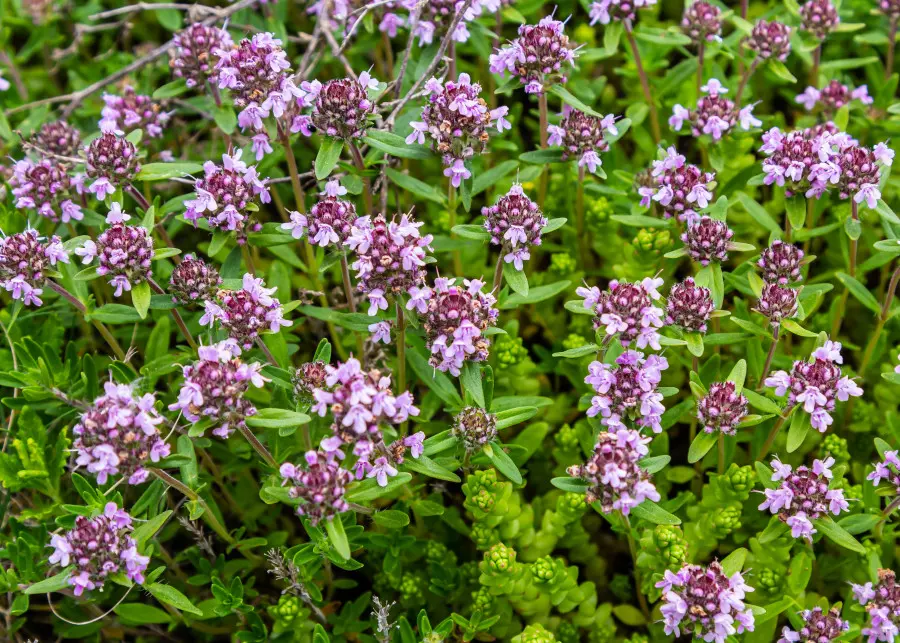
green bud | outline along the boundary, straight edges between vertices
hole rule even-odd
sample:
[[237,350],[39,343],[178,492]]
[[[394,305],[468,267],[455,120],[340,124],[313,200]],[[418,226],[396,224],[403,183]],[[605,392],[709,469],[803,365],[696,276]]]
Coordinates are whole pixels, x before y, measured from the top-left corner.
[[545,629],[543,625],[539,624],[533,624],[528,626],[519,634],[512,638],[512,643],[557,643],[557,640],[552,633]]
[[589,342],[582,336],[571,332],[562,342],[562,346],[564,350],[571,350],[585,345]]
[[561,276],[572,274],[578,270],[578,262],[570,253],[564,252],[556,252],[551,255],[550,271]]
[[556,573],[557,567],[556,561],[549,556],[546,556],[535,561],[531,566],[531,573],[535,582],[547,582],[553,579]]
[[712,518],[712,522],[715,529],[721,533],[728,534],[740,528],[741,524],[741,506],[728,506],[722,508],[715,512]]
[[778,593],[783,584],[783,575],[770,568],[761,568],[756,574],[757,587],[770,595]]
[[849,462],[851,457],[849,451],[847,440],[834,433],[827,433],[819,447],[819,455],[820,459],[824,459],[830,456],[835,458],[836,462],[841,463]]
[[472,539],[478,549],[483,550],[489,549],[493,545],[499,541],[499,535],[496,529],[490,527],[484,524],[475,522],[472,526],[471,533]]
[[417,606],[424,605],[425,600],[424,594],[427,589],[428,583],[424,576],[410,573],[405,573],[402,578],[399,589],[402,603],[408,606]]
[[573,624],[567,621],[564,621],[556,627],[556,636],[559,642],[560,643],[580,643],[581,639],[579,629]]
[[660,256],[671,249],[674,244],[671,233],[667,229],[661,228],[644,228],[639,230],[632,242],[632,244],[640,257],[650,259],[655,258]]
[[586,204],[585,217],[587,224],[591,227],[595,227],[600,226],[607,222],[614,211],[612,206],[607,198],[602,196],[594,196],[588,197],[587,194],[585,200]]
[[753,487],[756,479],[756,475],[752,467],[748,466],[740,467],[733,463],[726,472],[723,480],[728,488],[745,499]]
[[472,593],[472,609],[481,611],[484,614],[490,614],[493,610],[493,604],[494,598],[490,593],[487,587],[481,587]]
[[516,565],[516,551],[502,543],[496,543],[485,553],[484,562],[489,570],[493,573],[500,574],[507,573],[513,570]]
[[506,367],[512,367],[524,361],[528,356],[528,351],[525,347],[521,338],[502,334],[497,336],[491,348],[491,355],[495,360],[497,364]]

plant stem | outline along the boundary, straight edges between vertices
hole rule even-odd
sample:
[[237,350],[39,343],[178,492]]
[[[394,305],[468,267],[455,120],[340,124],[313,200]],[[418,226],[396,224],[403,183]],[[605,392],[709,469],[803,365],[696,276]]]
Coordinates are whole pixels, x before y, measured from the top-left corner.
[[717,470],[719,475],[723,474],[725,470],[725,448],[724,433],[719,432],[717,439],[718,449],[718,466]]
[[[101,335],[109,346],[113,351],[119,361],[126,361],[126,355],[120,344],[102,322],[92,318],[91,322]],[[86,306],[78,299],[61,285],[49,279],[44,282],[48,287],[65,299],[83,315],[87,314]]]
[[648,79],[642,63],[637,43],[634,37],[630,19],[623,22],[627,39],[631,48],[643,91],[644,97],[649,107],[651,131],[656,145],[661,141],[661,132],[657,110],[652,96]]
[[[455,239],[456,237],[452,230],[456,225],[457,219],[456,215],[457,205],[457,198],[456,190],[451,181],[448,185],[448,201],[449,223],[451,229],[451,239]],[[463,270],[460,250],[454,249],[452,252],[452,257],[455,276],[459,277],[463,277]]]
[[786,420],[787,414],[786,410],[784,415],[779,417],[766,439],[756,460],[758,461],[762,461],[768,453],[778,434]]
[[406,324],[404,309],[399,298],[395,300],[397,323],[397,381],[398,391],[402,393],[406,390]]
[[373,206],[371,184],[369,177],[364,175],[365,167],[364,160],[359,149],[354,142],[349,142],[349,146],[355,165],[360,172],[364,185],[363,195],[366,208],[368,214],[374,215]]
[[271,364],[277,367],[280,366],[260,336],[256,336],[256,342],[255,342],[257,346],[263,353]]
[[893,73],[894,60],[895,54],[895,42],[897,34],[898,24],[898,18],[894,17],[890,19],[890,25],[888,37],[888,47],[885,65],[885,80],[889,79]]
[[[849,295],[849,288],[845,287],[840,298],[832,326],[831,335],[832,338],[837,338],[841,328],[845,310]],[[850,239],[849,250],[849,275],[855,278],[857,266],[858,240]],[[858,221],[858,206],[856,202],[851,199],[851,215],[854,221]]]
[[780,326],[774,326],[773,339],[765,361],[763,370],[757,385],[757,391],[761,391],[771,366],[777,346],[779,340]]
[[243,260],[246,266],[248,273],[255,277],[256,273],[255,265],[248,247],[246,243],[239,243]]
[[818,87],[818,75],[822,49],[822,44],[820,43],[813,53],[812,64],[809,80],[810,85],[814,87]]
[[880,540],[882,536],[884,525],[890,516],[900,505],[900,497],[897,497],[889,503],[887,507],[882,511],[880,519],[873,531],[873,535],[876,540]]
[[502,288],[503,268],[503,257],[502,250],[498,257],[494,273],[492,287],[491,291],[495,297],[499,296],[500,289]]
[[701,96],[701,88],[703,84],[704,68],[705,45],[702,41],[699,45],[697,58],[698,60],[698,65],[696,83],[696,91],[698,98]]
[[578,239],[579,254],[583,265],[587,266],[587,247],[585,225],[584,181],[585,177],[585,169],[583,166],[578,169],[578,181],[576,193],[576,227]]
[[[177,308],[172,308],[170,312],[176,324],[189,345],[193,350],[197,350],[198,346],[193,338]],[[148,282],[152,290],[161,295],[165,295],[166,293],[162,287],[151,278],[148,278]]]
[[735,96],[735,106],[740,109],[742,95],[750,78],[754,73],[759,61],[756,57],[745,71],[742,77],[739,87]]
[[633,563],[634,576],[636,583],[636,592],[639,604],[646,621],[651,621],[649,607],[641,589],[641,575],[637,565],[637,550],[628,516],[622,514],[622,517],[626,532],[627,539]]
[[349,269],[347,258],[345,253],[342,253],[340,261],[342,278],[345,295],[348,305],[350,311],[354,313],[357,311],[356,303],[353,294],[353,290],[352,283],[350,278]]
[[277,471],[279,467],[278,463],[264,445],[260,442],[249,428],[243,425],[238,427],[241,433],[253,448],[270,467]]
[[147,467],[148,471],[167,485],[177,490],[189,499],[197,503],[204,509],[203,516],[206,521],[212,529],[230,545],[236,544],[236,542],[225,527],[219,522],[217,517],[212,512],[204,499],[195,491],[163,470],[153,467]]
[[[549,134],[547,130],[548,126],[548,106],[546,92],[542,91],[538,96],[539,114],[539,134],[541,149],[546,149],[548,146],[548,140]],[[546,198],[549,180],[548,171],[549,173],[548,165],[543,165],[539,181],[538,204],[542,208]]]

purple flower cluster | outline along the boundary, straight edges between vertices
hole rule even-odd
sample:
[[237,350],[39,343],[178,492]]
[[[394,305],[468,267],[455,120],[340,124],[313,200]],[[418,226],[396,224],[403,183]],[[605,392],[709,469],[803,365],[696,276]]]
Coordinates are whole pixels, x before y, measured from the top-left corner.
[[547,130],[549,134],[548,144],[553,145],[560,145],[563,149],[562,157],[564,161],[574,157],[578,159],[578,168],[587,167],[590,172],[595,173],[602,164],[599,154],[609,150],[609,143],[605,138],[605,134],[618,135],[618,131],[615,125],[615,116],[611,114],[601,117],[592,116],[564,105],[563,110],[563,118],[559,126],[555,125],[548,125]]
[[243,398],[250,386],[261,388],[268,380],[261,375],[262,364],[245,364],[238,358],[242,350],[234,340],[230,339],[208,346],[200,346],[198,350],[199,361],[183,367],[184,382],[179,392],[177,401],[169,406],[169,410],[179,410],[189,421],[196,423],[205,418],[213,422],[212,434],[226,439],[235,429],[245,427],[245,419],[256,414],[257,410],[251,402]]
[[715,176],[712,172],[704,172],[694,165],[685,163],[685,157],[677,152],[676,148],[669,146],[663,159],[654,161],[648,184],[639,186],[638,192],[641,197],[640,205],[648,208],[654,200],[662,206],[664,218],[677,217],[679,221],[691,223],[699,216],[697,210],[706,208],[714,198]]
[[173,71],[173,76],[184,79],[187,86],[192,87],[200,86],[208,82],[217,84],[216,56],[214,52],[218,50],[223,51],[233,49],[233,43],[230,36],[226,30],[213,25],[209,26],[199,23],[194,23],[174,36],[173,40],[175,45],[170,58],[170,66]]
[[282,485],[291,484],[289,492],[291,498],[299,498],[303,501],[297,508],[298,515],[308,517],[312,525],[316,527],[323,519],[331,521],[339,514],[349,510],[349,504],[344,498],[345,488],[353,479],[351,472],[340,467],[340,460],[333,455],[310,450],[304,456],[306,463],[304,467],[286,463],[280,466],[280,474],[283,478]]
[[232,94],[237,106],[244,108],[254,105],[267,112],[272,108],[272,103],[281,101],[281,92],[285,90],[283,81],[289,78],[285,73],[291,66],[282,47],[282,42],[270,32],[255,33],[251,38],[242,40],[236,45],[230,41],[223,41],[222,46],[213,48],[212,52],[217,58],[214,69],[219,89],[228,89]]
[[693,136],[710,135],[714,141],[718,141],[737,124],[742,130],[747,131],[763,123],[753,115],[754,104],[742,107],[736,106],[734,102],[724,97],[728,90],[717,79],[712,78],[700,89],[708,94],[700,98],[694,110],[689,110],[677,103],[673,108],[673,113],[668,122],[674,131],[681,131],[685,123],[689,124]]
[[793,470],[791,466],[783,463],[775,457],[770,464],[774,470],[773,481],[781,481],[781,485],[774,489],[766,488],[764,492],[766,499],[758,508],[763,511],[768,510],[791,528],[791,533],[794,538],[804,538],[811,542],[812,536],[816,531],[811,521],[830,514],[837,516],[843,511],[849,511],[849,505],[842,489],[829,489],[833,474],[830,468],[836,461],[830,457],[825,460],[814,460],[812,468],[800,466]]
[[900,458],[896,449],[889,451],[885,451],[882,461],[874,463],[874,470],[867,477],[875,486],[879,485],[883,479],[894,487],[896,493],[900,496]]
[[869,95],[867,85],[863,85],[852,90],[847,86],[842,84],[836,80],[832,80],[825,87],[820,90],[811,86],[807,86],[803,93],[796,95],[795,102],[804,106],[807,111],[813,111],[817,104],[821,104],[823,112],[832,114],[853,100],[859,100],[862,105],[871,105],[875,100]]
[[130,182],[141,168],[136,147],[123,137],[111,132],[105,132],[99,137],[92,141],[86,149],[86,176],[94,180],[87,190],[101,200],[114,194],[117,188]]
[[213,326],[216,322],[228,333],[230,338],[245,350],[251,349],[261,330],[267,329],[274,333],[279,331],[282,326],[291,326],[292,322],[283,318],[283,306],[273,295],[278,287],[266,288],[262,279],[248,273],[243,276],[242,288],[238,290],[219,290],[216,301],[211,299],[204,302],[204,314],[200,321],[201,326]]
[[774,21],[759,20],[754,26],[750,35],[745,40],[745,46],[756,52],[758,59],[763,61],[772,58],[784,62],[791,51],[791,44],[790,40],[791,28],[785,24]]
[[121,96],[104,93],[103,100],[105,105],[101,112],[101,119],[99,123],[99,129],[103,132],[108,132],[124,135],[139,128],[150,137],[154,138],[161,137],[165,127],[169,120],[171,114],[162,110],[161,106],[149,96],[137,94],[131,86],[126,86]]
[[663,396],[657,389],[662,377],[661,372],[669,367],[665,357],[652,354],[645,358],[643,353],[636,351],[627,351],[616,359],[615,366],[594,360],[589,366],[589,372],[584,381],[593,387],[596,395],[592,397],[591,406],[586,412],[589,417],[602,416],[602,424],[612,430],[625,429],[625,420],[632,420],[640,427],[650,427],[656,433],[663,431],[660,422],[665,409],[662,403]]
[[494,205],[482,207],[482,214],[485,218],[484,227],[491,235],[491,243],[500,246],[505,263],[513,263],[517,270],[523,270],[523,262],[530,259],[530,247],[541,245],[541,231],[547,225],[547,221],[537,204],[525,195],[521,185],[515,184],[510,189],[508,193],[500,198]]
[[[414,0],[400,0],[400,4],[410,12],[408,24],[414,27],[414,35],[418,37],[420,46],[432,44],[436,36],[440,39],[447,31],[455,16],[465,4],[464,0],[432,0],[422,3],[422,9],[417,22],[412,17],[417,4]],[[496,13],[507,0],[475,0],[466,11],[462,19],[457,25],[451,39],[456,42],[465,42],[470,38],[470,34],[467,24],[484,13]],[[402,20],[394,14],[394,18],[389,18],[387,13],[379,26],[380,31],[395,32]]]
[[652,438],[642,436],[638,431],[622,428],[598,433],[594,450],[590,457],[584,464],[571,466],[567,470],[570,476],[579,478],[589,485],[585,494],[585,503],[592,504],[599,501],[603,514],[618,510],[626,517],[632,509],[648,499],[655,501],[660,500],[660,495],[652,481],[650,474],[639,465],[639,461],[648,453],[647,445]]
[[720,8],[704,0],[699,0],[686,5],[680,27],[683,33],[691,38],[696,46],[707,42],[712,42],[720,39],[721,29]]
[[423,289],[425,282],[427,252],[433,239],[431,234],[422,236],[419,230],[423,223],[415,221],[409,214],[404,214],[397,220],[387,221],[384,215],[358,217],[353,223],[350,236],[344,244],[357,253],[352,268],[357,271],[358,288],[370,301],[369,316],[388,308],[387,295],[396,296],[404,292],[414,298],[429,289]]
[[115,203],[106,221],[113,224],[101,233],[96,241],[90,240],[85,241],[82,247],[76,249],[75,254],[81,257],[84,265],[88,264],[97,259],[97,275],[111,277],[109,284],[115,288],[114,296],[119,297],[125,291],[131,291],[133,287],[151,278],[151,263],[154,253],[153,240],[145,227],[128,225],[122,222],[131,217],[122,213],[119,204]]
[[831,608],[827,613],[819,606],[812,609],[800,611],[800,616],[803,620],[803,624],[796,632],[788,626],[784,626],[781,637],[776,643],[830,643],[843,635],[850,627],[849,621],[843,620],[840,615],[840,609],[836,607]]
[[345,445],[352,445],[351,451],[358,459],[355,465],[356,478],[375,478],[380,486],[386,486],[388,478],[397,474],[396,465],[403,462],[403,457],[408,447],[413,458],[417,458],[422,454],[424,433],[419,432],[396,441],[389,446],[385,444],[381,426],[398,425],[419,414],[419,409],[413,405],[412,395],[406,390],[397,397],[391,392],[391,378],[377,370],[363,371],[357,359],[351,358],[337,366],[325,365],[326,376],[322,387],[313,390],[314,405],[311,410],[323,417],[330,411],[333,417],[332,436],[323,440],[321,446],[328,458],[344,459],[345,455],[341,450]]
[[162,439],[157,428],[164,420],[154,408],[155,398],[152,392],[136,398],[132,386],[109,381],[104,384],[104,394],[96,399],[90,408],[82,413],[72,432],[76,436],[72,447],[77,452],[76,465],[95,475],[99,484],[105,484],[109,476],[121,474],[127,477],[128,484],[142,484],[150,474],[143,468],[146,461],[156,462],[170,453],[170,447]]
[[723,262],[727,261],[732,238],[734,233],[725,222],[707,216],[703,216],[689,224],[681,236],[682,241],[689,257],[703,266],[707,266],[712,262]]
[[591,20],[590,24],[593,25],[599,22],[605,25],[613,21],[619,22],[628,21],[633,21],[636,17],[636,10],[643,9],[656,5],[656,0],[599,0],[591,3],[589,13]]
[[9,180],[17,209],[32,210],[53,222],[61,221],[67,223],[72,220],[82,221],[83,215],[81,207],[71,200],[72,190],[79,187],[70,179],[66,165],[46,158],[36,162],[26,159],[15,162],[12,175]]
[[298,404],[309,405],[313,402],[313,391],[318,388],[324,388],[327,374],[325,361],[317,360],[318,361],[307,362],[296,368],[292,377],[293,391],[295,400]]
[[868,643],[879,641],[893,643],[900,634],[900,586],[897,585],[895,573],[891,570],[885,569],[878,569],[878,581],[873,588],[873,583],[868,582],[863,585],[853,584],[852,588],[854,596],[860,604],[865,606],[870,618],[869,626],[862,629],[862,635],[868,638]]
[[317,80],[302,87],[310,93],[303,100],[312,105],[311,122],[320,133],[324,135],[349,141],[360,138],[365,135],[368,125],[368,119],[375,113],[375,104],[369,97],[369,91],[377,88],[378,82],[367,72],[362,72],[357,79],[349,78],[332,80],[320,85]]
[[31,142],[43,151],[60,156],[75,157],[81,147],[81,136],[78,130],[62,119],[44,124],[37,133],[32,136]]
[[216,268],[201,259],[189,254],[177,265],[170,276],[169,291],[174,302],[187,306],[202,305],[216,297],[222,280]]
[[195,180],[195,199],[185,201],[186,210],[184,218],[195,223],[201,218],[205,218],[212,230],[236,231],[239,244],[245,242],[247,233],[255,229],[251,222],[253,212],[257,209],[256,201],[257,197],[262,203],[270,203],[271,197],[267,185],[268,179],[260,179],[256,166],[248,165],[240,159],[243,151],[239,150],[233,154],[223,154],[221,167],[208,160],[204,165],[204,178]]
[[801,269],[804,258],[804,252],[795,245],[776,239],[762,252],[757,264],[761,271],[763,280],[767,283],[777,284],[782,286],[802,281]]
[[329,181],[325,191],[325,196],[312,206],[308,214],[303,214],[294,210],[290,212],[290,221],[282,224],[281,228],[290,231],[294,239],[302,239],[305,233],[311,243],[324,248],[331,246],[339,247],[344,245],[350,236],[353,224],[357,216],[355,205],[351,202],[339,199],[337,195],[346,194],[346,188],[341,187],[336,181]]
[[467,452],[474,452],[479,450],[485,445],[493,441],[497,436],[496,416],[478,407],[465,407],[455,416],[451,431],[452,435],[462,442]]
[[594,328],[604,327],[608,338],[618,334],[621,345],[627,347],[635,340],[639,349],[650,346],[656,350],[660,349],[658,329],[662,327],[664,311],[652,303],[662,298],[657,289],[663,284],[663,279],[646,277],[639,283],[620,282],[616,280],[610,281],[608,291],[601,292],[598,287],[579,287],[575,292],[584,299],[583,305],[586,309],[594,312]]
[[840,19],[837,10],[830,0],[809,0],[800,7],[800,15],[802,22],[801,28],[814,36],[817,40],[824,40],[827,35],[840,23]]
[[59,237],[54,236],[47,240],[41,237],[36,230],[30,228],[22,232],[6,237],[0,235],[0,286],[8,292],[13,300],[21,300],[24,305],[39,307],[43,303],[40,297],[43,291],[42,287],[46,278],[45,271],[50,267],[55,266],[57,262],[69,263],[68,255]]
[[697,417],[705,432],[710,433],[720,432],[726,435],[736,435],[737,427],[747,415],[748,405],[748,399],[738,392],[734,383],[730,381],[713,383],[710,387],[708,393],[697,403]]
[[478,279],[464,280],[464,287],[454,286],[456,279],[436,278],[432,289],[427,287],[417,290],[407,305],[408,309],[416,308],[424,317],[422,324],[426,334],[426,345],[431,354],[430,364],[439,370],[458,376],[465,361],[479,362],[487,359],[491,341],[484,335],[487,328],[494,325],[500,312],[495,308],[496,300],[493,294],[482,291],[484,283]]
[[689,277],[682,282],[675,284],[672,288],[666,301],[666,313],[665,324],[678,326],[688,332],[694,332],[705,333],[707,329],[707,322],[715,308],[709,289],[696,285],[693,279]]
[[568,64],[574,68],[577,50],[570,47],[569,39],[564,32],[565,23],[547,15],[536,25],[521,25],[518,30],[518,37],[490,56],[490,71],[503,76],[507,72],[518,78],[525,87],[525,92],[532,94],[541,94],[555,84],[564,84],[567,79],[563,67]]
[[782,370],[772,373],[765,381],[766,386],[775,389],[776,396],[788,395],[788,409],[800,404],[803,408],[796,411],[810,413],[812,426],[821,432],[825,432],[833,420],[830,413],[835,408],[835,400],[846,401],[851,397],[861,396],[863,391],[849,376],[842,376],[840,365],[844,362],[840,353],[842,345],[838,342],[826,341],[824,345],[816,349],[808,362],[800,360],[795,361],[790,374]]
[[669,635],[693,634],[694,638],[714,643],[723,643],[733,635],[754,630],[754,618],[752,610],[745,605],[744,600],[747,592],[753,592],[753,588],[746,584],[741,573],[737,572],[729,578],[718,561],[714,561],[706,569],[698,565],[687,564],[676,573],[666,570],[663,580],[655,585],[662,590],[664,604],[661,608],[665,633]]
[[75,596],[81,596],[85,590],[102,589],[108,577],[123,571],[127,578],[136,583],[144,583],[144,573],[151,559],[138,553],[136,542],[132,536],[132,517],[123,509],[119,509],[114,502],[106,504],[102,514],[93,518],[80,515],[75,517],[75,526],[63,535],[53,534],[49,544],[54,550],[49,559],[50,563],[64,568],[74,563],[75,567],[68,578],[68,584],[73,587]]
[[773,327],[780,325],[783,320],[793,318],[798,310],[798,291],[775,283],[765,283],[761,292],[755,310],[767,318]]
[[506,119],[509,109],[504,106],[491,110],[481,95],[482,87],[477,83],[472,83],[469,74],[459,74],[458,82],[448,81],[442,82],[432,77],[424,87],[430,92],[429,102],[421,112],[421,120],[409,123],[413,130],[406,140],[407,144],[417,143],[424,146],[427,137],[431,142],[434,150],[440,155],[446,168],[444,174],[450,178],[454,187],[459,187],[462,180],[470,178],[472,174],[464,164],[475,155],[484,153],[490,138],[490,128],[495,127],[499,133],[512,127]]

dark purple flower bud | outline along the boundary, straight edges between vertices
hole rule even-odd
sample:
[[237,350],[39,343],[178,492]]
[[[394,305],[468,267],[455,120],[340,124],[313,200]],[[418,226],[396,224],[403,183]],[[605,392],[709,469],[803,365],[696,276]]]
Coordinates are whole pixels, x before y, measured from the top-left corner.
[[839,607],[833,607],[827,612],[817,606],[810,610],[803,610],[800,614],[804,624],[795,631],[789,626],[784,626],[781,637],[777,643],[830,643],[841,637],[850,627],[849,621],[842,620]]
[[451,430],[452,435],[462,442],[467,451],[472,452],[480,450],[484,445],[489,443],[497,437],[496,416],[478,407],[465,407],[456,415]]
[[707,42],[712,42],[720,36],[721,31],[720,8],[703,0],[699,0],[688,4],[684,12],[681,24],[682,31],[698,45]]
[[74,527],[62,535],[52,534],[49,546],[55,549],[49,558],[50,564],[65,568],[71,564],[75,566],[68,578],[68,585],[73,587],[75,596],[81,596],[85,590],[102,589],[107,578],[121,572],[130,580],[136,583],[144,583],[143,574],[151,559],[137,552],[137,543],[131,535],[133,529],[131,516],[124,509],[118,509],[115,503],[111,502],[106,505],[102,514],[92,518],[82,515],[76,516]]
[[710,387],[708,393],[698,402],[697,417],[706,432],[711,433],[721,432],[726,435],[735,435],[738,426],[747,414],[748,402],[744,396],[737,392],[734,382],[729,381],[722,383],[713,383]]
[[765,284],[761,293],[755,310],[767,318],[772,326],[778,326],[785,319],[791,319],[798,311],[798,292],[794,289],[774,284]]
[[482,207],[482,214],[485,218],[484,228],[491,234],[491,243],[500,246],[506,263],[513,263],[518,271],[523,269],[523,261],[530,259],[530,247],[541,245],[541,231],[548,224],[536,202],[531,201],[524,193],[520,184],[516,184],[492,206]]
[[594,312],[594,329],[604,328],[606,335],[611,337],[619,333],[621,345],[628,347],[635,340],[639,349],[648,346],[660,350],[658,329],[662,327],[664,311],[652,303],[662,298],[657,289],[663,284],[663,279],[646,277],[639,283],[620,282],[616,280],[610,281],[608,291],[601,292],[598,287],[579,287],[575,292],[584,299],[584,307]]
[[693,279],[689,277],[684,281],[673,286],[667,299],[665,324],[679,326],[686,331],[705,333],[707,329],[707,322],[715,308],[709,289],[696,285]]
[[214,25],[208,26],[201,23],[195,23],[175,35],[173,39],[175,46],[171,53],[170,64],[175,78],[184,78],[187,87],[201,86],[208,81],[213,84],[217,84],[217,75],[215,67],[216,59],[215,50],[231,50],[234,45],[227,31]]
[[439,370],[458,375],[465,361],[481,362],[489,357],[490,340],[484,336],[484,331],[496,322],[499,312],[495,307],[496,299],[493,294],[481,291],[485,283],[476,279],[463,281],[465,288],[454,285],[455,279],[438,278],[428,294],[427,307],[422,324],[426,334],[427,347],[432,355],[430,363]]
[[694,260],[705,266],[712,262],[725,262],[728,258],[729,243],[734,234],[724,221],[720,221],[707,216],[703,216],[693,224],[688,227],[681,237],[689,256]]
[[824,109],[830,112],[834,112],[850,102],[852,100],[850,88],[836,80],[832,80],[821,90],[819,99],[823,104]]
[[117,187],[129,183],[140,170],[140,166],[136,147],[124,138],[108,132],[91,142],[87,148],[86,157],[86,173],[89,178],[95,179],[89,190],[101,200],[114,193]]
[[342,200],[332,196],[326,196],[313,205],[308,214],[292,211],[289,222],[282,224],[283,229],[290,230],[293,237],[299,239],[306,235],[310,243],[322,247],[334,246],[339,247],[344,245],[350,236],[354,222],[357,217],[356,206],[351,202]]
[[161,137],[164,129],[170,118],[170,113],[163,111],[160,105],[150,97],[137,94],[131,86],[125,86],[122,96],[107,94],[102,95],[105,105],[101,112],[102,117],[99,123],[99,128],[104,132],[122,133],[127,134],[133,131],[140,129],[150,137]]
[[185,306],[204,305],[206,301],[214,299],[222,282],[221,277],[215,267],[192,255],[187,255],[175,268],[171,274],[169,292],[172,296],[173,301]]
[[97,274],[101,276],[111,276],[109,284],[115,288],[115,296],[120,297],[124,291],[131,291],[133,287],[149,279],[152,273],[151,262],[154,254],[153,239],[145,228],[117,223],[102,232],[96,241],[87,240],[82,247],[75,250],[75,254],[81,256],[85,265],[97,259]]
[[26,305],[40,306],[44,302],[39,298],[42,293],[47,270],[58,262],[69,263],[68,255],[59,237],[54,236],[47,240],[39,236],[35,229],[28,229],[23,232],[6,237],[0,237],[0,287],[10,293],[12,300],[20,300]]
[[615,125],[615,116],[611,114],[601,117],[589,115],[564,106],[564,116],[559,126],[553,125],[548,125],[549,145],[560,145],[563,149],[562,159],[577,158],[579,168],[585,167],[594,174],[602,164],[599,154],[609,150],[609,144],[606,139],[605,135],[617,135],[618,131]]
[[327,373],[326,368],[326,362],[321,361],[308,362],[303,364],[296,369],[292,377],[293,390],[295,401],[299,404],[311,404],[313,401],[313,391],[316,389],[322,389],[326,388],[325,381]]
[[652,171],[649,176],[645,175],[638,189],[642,206],[649,208],[654,201],[660,204],[665,218],[677,217],[678,221],[692,223],[698,216],[698,210],[705,208],[715,199],[714,192],[716,186],[715,173],[701,171],[697,166],[685,163],[684,156],[677,153],[674,147],[669,147],[665,159],[654,161]]
[[77,186],[73,185],[65,165],[49,158],[45,158],[35,163],[28,159],[17,161],[13,167],[13,173],[9,180],[17,209],[32,210],[53,222],[67,223],[72,220],[83,220],[83,214],[80,206],[72,201]]
[[790,37],[791,27],[776,21],[769,22],[764,20],[759,20],[754,26],[750,36],[745,41],[747,47],[756,52],[761,61],[774,58],[783,62],[789,54],[791,49]]
[[849,504],[844,496],[844,490],[837,488],[829,488],[833,475],[830,467],[834,465],[835,459],[830,457],[825,460],[814,460],[812,468],[800,466],[793,470],[791,466],[783,463],[777,458],[772,460],[771,466],[774,471],[773,481],[781,481],[780,486],[774,489],[768,488],[764,490],[766,500],[758,507],[760,511],[769,511],[790,527],[794,538],[804,538],[812,542],[812,535],[817,531],[814,527],[812,521],[824,516],[838,515],[843,511],[849,511]]
[[37,133],[32,136],[31,142],[43,151],[62,156],[75,157],[81,148],[81,136],[78,130],[70,125],[64,120],[58,120],[43,125]]
[[577,51],[570,46],[569,38],[564,34],[564,22],[556,20],[549,16],[541,20],[538,25],[521,25],[518,30],[519,37],[490,55],[490,72],[503,75],[507,72],[518,78],[525,87],[526,93],[540,94],[555,84],[564,84],[567,79],[562,67],[571,65],[573,68]]
[[714,561],[706,568],[699,565],[687,564],[677,572],[666,571],[662,580],[655,585],[662,590],[664,604],[660,609],[664,623],[664,630],[667,635],[689,634],[693,639],[724,643],[729,634],[740,634],[746,631],[753,631],[755,622],[753,612],[744,602],[745,594],[755,590],[746,584],[740,571],[728,578],[718,561]]
[[340,461],[331,455],[308,450],[305,456],[305,466],[296,466],[286,463],[281,466],[280,473],[283,478],[282,485],[290,485],[289,493],[291,498],[298,498],[303,501],[297,508],[298,515],[308,517],[312,525],[316,526],[323,520],[331,520],[340,514],[349,510],[349,503],[344,499],[345,487],[353,481],[353,474],[348,470],[340,467]]
[[648,452],[647,444],[651,441],[650,437],[641,435],[638,431],[621,428],[614,431],[601,431],[597,437],[597,442],[590,457],[584,464],[571,466],[567,470],[569,475],[580,479],[588,484],[584,499],[588,505],[598,501],[604,514],[617,510],[624,515],[628,515],[633,508],[641,504],[646,499],[658,501],[660,496],[648,472],[639,466],[639,462]]
[[75,437],[73,448],[77,452],[76,465],[95,475],[99,484],[105,484],[109,476],[125,475],[129,484],[142,484],[150,474],[143,466],[148,462],[156,462],[170,453],[170,447],[162,439],[157,428],[164,420],[154,407],[155,397],[150,393],[140,397],[136,397],[131,386],[110,381],[104,384],[104,394],[96,399],[88,410],[82,413],[79,421],[72,430]]
[[810,0],[800,7],[800,14],[802,21],[802,29],[810,33],[818,40],[822,40],[839,24],[840,20],[836,9],[830,0]]
[[796,246],[776,239],[771,245],[762,252],[757,264],[761,271],[763,281],[769,284],[775,284],[782,286],[802,281],[801,269],[804,253]]
[[349,141],[363,137],[368,127],[368,119],[375,113],[375,106],[368,96],[368,86],[350,78],[329,81],[323,84],[316,97],[311,115],[312,123],[321,134]]

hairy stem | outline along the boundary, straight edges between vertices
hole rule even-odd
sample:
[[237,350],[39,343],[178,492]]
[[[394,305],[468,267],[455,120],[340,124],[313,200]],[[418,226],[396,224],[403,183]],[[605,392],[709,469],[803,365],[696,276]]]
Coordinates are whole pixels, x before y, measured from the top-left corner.
[[761,461],[765,458],[772,446],[777,436],[785,422],[788,414],[786,410],[784,415],[779,417],[766,439],[756,459],[757,461]]
[[[456,236],[452,231],[457,223],[457,192],[451,181],[448,185],[448,201],[449,223],[451,229],[451,238],[455,240]],[[463,277],[463,269],[461,257],[461,253],[459,249],[453,249],[452,254],[453,264],[455,276],[459,277]]]
[[365,165],[364,160],[359,149],[355,143],[350,142],[349,146],[355,165],[360,172],[364,185],[363,194],[365,205],[367,210],[367,214],[374,215],[371,184],[369,177],[364,175],[365,169]]
[[647,75],[642,63],[637,43],[634,37],[630,20],[624,20],[624,25],[626,36],[630,46],[641,83],[643,94],[649,108],[651,132],[655,143],[658,144],[661,140],[661,132],[658,115],[655,103],[653,99]]

